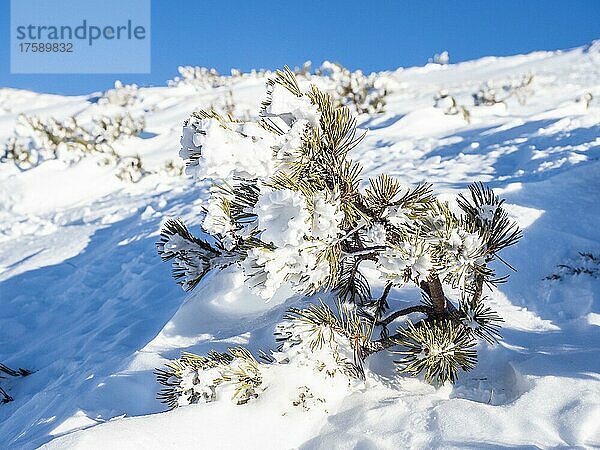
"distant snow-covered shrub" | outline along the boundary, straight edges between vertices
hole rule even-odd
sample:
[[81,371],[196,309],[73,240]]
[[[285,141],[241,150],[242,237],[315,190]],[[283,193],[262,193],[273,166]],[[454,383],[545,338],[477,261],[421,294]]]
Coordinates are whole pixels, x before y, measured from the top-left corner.
[[470,111],[463,105],[459,104],[455,97],[451,95],[445,90],[442,90],[434,95],[434,107],[443,109],[445,115],[461,115],[466,122],[470,122]]
[[512,97],[516,98],[520,105],[524,105],[529,97],[533,95],[532,83],[534,79],[533,74],[526,74],[514,80],[509,80],[501,84],[490,81],[486,82],[476,93],[472,94],[474,106],[489,106],[501,103],[507,105],[506,101]]
[[227,77],[221,76],[216,69],[196,66],[181,66],[177,68],[180,76],[168,81],[168,85],[173,87],[177,86],[186,85],[194,87],[198,89],[204,89],[218,87],[227,84]]
[[243,72],[239,69],[231,69],[231,79],[243,78],[248,79],[248,78],[253,79],[262,79],[267,77],[271,77],[273,73],[271,70],[263,69],[253,69],[249,72]]
[[90,154],[102,154],[119,162],[121,158],[113,146],[125,137],[138,135],[144,129],[145,121],[143,117],[135,117],[128,113],[110,116],[96,116],[86,119],[71,117],[60,120],[51,117],[47,118],[23,115],[19,116],[15,134],[5,144],[4,153],[0,160],[4,162],[11,161],[21,170],[27,170],[46,160],[59,159],[73,163]]
[[162,171],[166,174],[173,177],[179,177],[184,176],[185,172],[185,165],[179,162],[180,161],[175,161],[170,159],[165,162]]
[[122,107],[129,107],[133,106],[139,102],[139,91],[138,86],[134,84],[128,85],[124,85],[121,81],[117,80],[114,84],[114,88],[108,89],[98,101],[99,104],[107,104],[116,105]]
[[589,109],[590,106],[594,97],[592,93],[590,92],[585,92],[585,93],[576,99],[576,102],[585,104],[585,109]]
[[298,78],[298,77],[302,77],[306,79],[310,80],[312,75],[311,68],[312,70],[312,62],[310,61],[305,61],[302,65],[301,67],[295,67],[294,71],[294,75]]
[[147,172],[143,166],[142,161],[139,155],[129,156],[119,158],[117,165],[116,171],[116,175],[120,180],[128,182],[137,183]]
[[[339,64],[326,61],[313,74],[311,73],[312,63],[308,60],[301,67],[297,67],[294,72],[295,76],[311,81],[319,85],[323,91],[331,94],[334,102],[337,106],[347,106],[353,109],[359,114],[366,113],[370,114],[383,112],[385,105],[385,97],[388,93],[384,80],[377,74],[366,75],[359,70],[353,72]],[[231,76],[222,75],[213,68],[190,66],[178,67],[180,76],[168,81],[168,86],[178,86],[185,85],[192,86],[198,89],[205,89],[230,85],[235,79],[254,78],[266,78],[274,75],[271,71],[262,69],[245,73],[237,69],[231,69]],[[215,110],[226,115],[229,111],[222,107],[228,105],[212,105]]]
[[[164,387],[157,397],[171,408],[188,404],[217,401],[224,395],[239,404],[243,404],[259,396],[266,389],[265,380],[273,379],[272,371],[281,365],[299,370],[307,369],[312,372],[323,382],[335,377],[348,381],[364,376],[362,365],[355,360],[353,340],[369,332],[356,313],[342,308],[336,314],[325,303],[304,309],[292,308],[276,327],[274,334],[279,345],[275,350],[261,356],[262,362],[257,361],[248,350],[241,348],[229,349],[227,353],[210,351],[205,357],[185,352],[179,359],[167,363],[166,367],[156,370],[157,379]],[[315,400],[310,388],[304,385],[299,387],[298,398],[292,404],[309,410]]]
[[[332,94],[332,98],[336,106],[347,106],[359,114],[365,113],[370,114],[383,112],[385,105],[385,98],[388,93],[387,89],[378,75],[374,73],[366,76],[362,71],[358,70],[353,72],[341,65],[341,64],[325,61],[320,68],[316,71],[316,75],[322,79],[320,85],[327,92]],[[297,71],[305,77],[306,70],[310,70],[310,66],[305,65],[302,70]]]
[[[455,381],[460,370],[471,370],[476,362],[476,345],[478,338],[494,342],[502,319],[485,304],[484,286],[492,287],[507,277],[498,277],[492,264],[501,250],[516,243],[522,233],[503,208],[503,201],[481,184],[470,185],[469,194],[457,197],[459,213],[433,194],[431,185],[404,186],[386,174],[370,179],[368,189],[361,190],[361,165],[347,156],[365,135],[358,132],[350,107],[336,104],[332,97],[313,85],[306,91],[301,90],[293,72],[287,68],[270,81],[259,119],[246,122],[205,111],[196,112],[184,123],[180,155],[186,162],[186,172],[200,180],[214,180],[201,228],[212,237],[209,241],[194,236],[180,220],[167,220],[156,248],[163,260],[173,262],[174,276],[185,290],[194,289],[207,274],[232,266],[243,274],[248,287],[267,301],[284,285],[301,294],[327,293],[337,295],[337,313],[324,302],[301,309],[292,308],[274,332],[281,347],[266,358],[271,364],[292,363],[330,377],[363,378],[363,361],[373,353],[392,348],[401,358],[396,362],[401,371],[437,384]],[[159,371],[159,380],[168,389],[162,397],[171,407],[196,399],[180,389],[186,370],[196,370],[188,355]],[[422,292],[422,302],[407,308],[392,310],[387,299],[392,288],[414,283]],[[386,286],[380,298],[373,298],[368,280],[360,267],[367,262]],[[461,294],[455,304],[445,295],[443,282],[455,288]],[[402,316],[411,318],[391,334],[389,330]],[[200,398],[215,398],[201,381]],[[187,378],[185,391],[194,390],[195,382]],[[268,364],[259,365],[262,372],[276,370]]]

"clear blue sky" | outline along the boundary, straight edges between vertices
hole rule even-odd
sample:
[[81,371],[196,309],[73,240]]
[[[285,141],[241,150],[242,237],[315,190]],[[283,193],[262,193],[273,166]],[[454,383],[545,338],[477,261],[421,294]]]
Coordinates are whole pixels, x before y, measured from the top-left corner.
[[0,0],[0,87],[15,87],[55,93],[78,94],[107,89],[116,79],[140,85],[162,85],[177,74],[178,65],[196,65],[213,67],[225,74],[232,66],[244,70],[299,65],[307,59],[319,63],[325,59],[338,61],[350,68],[372,71],[424,64],[434,53],[447,50],[453,63],[489,55],[508,55],[540,50],[564,49],[582,45],[600,37],[600,0],[491,0],[487,1],[433,0],[358,1],[348,0],[252,1],[222,0],[152,0],[152,72],[148,75],[10,75],[9,52],[9,0]]

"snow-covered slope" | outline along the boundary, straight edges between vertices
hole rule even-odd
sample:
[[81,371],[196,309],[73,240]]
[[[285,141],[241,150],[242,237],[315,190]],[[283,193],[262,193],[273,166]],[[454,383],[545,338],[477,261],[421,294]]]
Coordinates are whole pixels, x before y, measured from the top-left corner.
[[[463,448],[600,446],[600,278],[585,273],[548,280],[560,264],[589,264],[578,252],[600,253],[600,42],[583,48],[501,58],[491,57],[450,66],[430,65],[383,74],[391,91],[384,114],[359,117],[359,125],[370,132],[351,156],[364,164],[366,177],[386,172],[410,183],[431,181],[438,192],[453,196],[475,180],[486,181],[507,199],[508,208],[524,229],[524,238],[505,255],[518,270],[490,299],[506,321],[501,344],[481,348],[477,370],[462,375],[457,384],[437,389],[394,372],[391,355],[379,355],[370,362],[367,381],[353,385],[321,383],[323,402],[315,402],[307,412],[291,403],[299,388],[289,370],[282,366],[266,383],[268,388],[259,399],[241,407],[225,401],[185,407],[168,413],[154,397],[159,388],[151,371],[184,350],[202,353],[241,344],[256,352],[274,347],[273,328],[289,305],[307,302],[282,291],[267,304],[246,289],[232,270],[205,279],[191,295],[185,295],[170,277],[170,268],[156,256],[154,245],[163,219],[178,216],[197,226],[206,188],[182,177],[169,176],[160,170],[166,160],[177,158],[182,122],[192,111],[212,105],[230,93],[241,109],[257,109],[263,97],[265,78],[236,79],[232,85],[197,91],[185,86],[140,89],[147,124],[144,135],[122,142],[120,152],[140,155],[147,169],[156,170],[134,185],[119,181],[110,167],[100,167],[92,157],[72,166],[52,160],[23,173],[11,164],[0,164],[0,363],[36,371],[28,377],[0,381],[15,401],[0,406],[0,448],[34,448],[49,441],[48,448],[225,448]],[[62,97],[6,89],[0,90],[0,142],[11,136],[19,113],[63,117],[105,108],[86,97]],[[486,80],[501,82],[534,73],[533,93],[522,106],[513,98],[503,105],[473,107],[471,97]],[[471,111],[471,122],[433,107],[433,96],[443,88]],[[394,302],[414,297],[414,292],[395,290]],[[589,108],[579,99],[588,92],[594,96]]]

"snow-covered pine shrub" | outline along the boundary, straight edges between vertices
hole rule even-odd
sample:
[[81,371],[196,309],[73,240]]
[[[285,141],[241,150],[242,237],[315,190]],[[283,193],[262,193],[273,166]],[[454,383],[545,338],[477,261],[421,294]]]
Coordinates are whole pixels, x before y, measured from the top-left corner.
[[198,89],[204,89],[218,87],[227,84],[227,77],[220,75],[216,69],[196,66],[181,66],[177,68],[180,76],[168,81],[168,86],[174,87],[179,86],[186,85],[194,87]]
[[19,136],[10,136],[5,145],[3,154],[0,157],[0,162],[7,162],[11,161],[21,170],[27,170],[39,164],[40,156],[38,152],[38,148],[33,140],[22,138]]
[[[195,238],[180,220],[167,220],[156,248],[163,260],[172,260],[175,278],[185,290],[192,290],[210,272],[232,266],[244,273],[248,287],[268,301],[283,284],[302,294],[331,291],[337,295],[339,306],[336,314],[324,303],[303,309],[291,309],[275,332],[282,346],[267,359],[273,363],[285,362],[310,366],[328,375],[363,376],[362,362],[373,353],[392,348],[402,356],[398,361],[399,370],[437,384],[456,381],[459,370],[469,370],[475,365],[477,339],[495,340],[502,319],[484,303],[483,290],[505,280],[490,264],[501,250],[516,243],[522,234],[503,207],[503,201],[481,184],[471,184],[468,195],[460,195],[457,202],[460,212],[453,211],[447,203],[436,198],[429,183],[406,188],[386,173],[370,180],[368,189],[360,190],[361,165],[349,159],[348,153],[363,139],[348,106],[336,106],[331,96],[312,86],[304,93],[288,67],[269,82],[267,95],[258,121],[242,122],[200,110],[184,123],[180,154],[186,161],[186,172],[201,180],[210,179],[214,181],[201,227],[212,239]],[[421,303],[393,311],[387,300],[391,289],[413,283],[423,291]],[[159,380],[169,390],[165,398],[172,407],[178,402],[173,386],[182,385],[181,371],[190,368],[186,356],[175,363],[178,369],[162,372]],[[374,298],[361,265],[367,262],[376,269],[386,286],[380,298]],[[422,316],[391,333],[396,320],[417,312]],[[455,304],[444,294],[444,282],[461,292]]]
[[476,93],[472,94],[474,106],[490,106],[494,105],[498,103],[503,103],[504,101],[498,99],[496,91],[490,82],[485,82]]
[[117,79],[114,84],[114,88],[108,89],[98,101],[99,104],[107,104],[116,105],[122,107],[130,107],[136,104],[140,101],[139,94],[139,90],[137,84],[125,85]]
[[[210,351],[206,357],[184,352],[179,359],[167,363],[165,368],[156,369],[157,381],[164,386],[157,398],[171,408],[192,403],[216,401],[225,398],[230,398],[238,404],[243,404],[256,397],[265,389],[265,381],[277,377],[270,372],[278,365],[293,366],[297,372],[307,370],[321,376],[320,382],[335,378],[348,381],[362,378],[364,374],[362,365],[355,353],[356,342],[361,342],[374,328],[366,329],[369,324],[358,316],[356,309],[339,308],[337,314],[322,302],[304,309],[291,308],[274,330],[275,339],[278,343],[277,348],[268,354],[259,355],[264,362],[260,363],[244,348],[229,349],[227,354]],[[300,386],[298,399],[291,404],[308,409],[320,399],[310,400],[312,394],[310,386]]]
[[470,113],[468,109],[463,105],[459,104],[455,97],[451,95],[445,90],[442,90],[434,95],[434,107],[443,109],[445,115],[456,115],[460,114],[463,119],[467,122],[470,122]]
[[315,405],[319,403],[324,403],[326,399],[320,398],[315,396],[310,387],[306,386],[300,386],[298,389],[298,396],[292,403],[294,406],[302,408],[303,411],[307,411],[311,409]]
[[88,120],[82,120],[76,117],[70,117],[62,120],[23,115],[19,116],[15,135],[8,140],[5,146],[3,155],[0,159],[2,162],[13,161],[19,169],[24,170],[30,169],[45,160],[54,159],[60,159],[70,162],[76,162],[88,155],[95,153],[103,154],[113,158],[119,162],[120,157],[114,149],[114,144],[124,137],[137,135],[143,130],[145,123],[143,117],[134,117],[128,113],[111,116],[96,116]]
[[508,81],[499,86],[490,81],[486,82],[476,93],[472,94],[474,106],[490,106],[501,103],[507,106],[506,101],[512,97],[515,97],[520,105],[524,105],[529,97],[533,95],[532,83],[534,79],[533,74],[526,74],[517,79]]
[[86,129],[90,136],[92,142],[95,142],[100,151],[103,146],[112,148],[112,145],[124,137],[137,136],[142,132],[145,126],[145,120],[143,116],[135,116],[129,113],[124,113],[115,115],[94,117]]
[[332,94],[332,98],[335,106],[347,106],[355,110],[356,113],[360,114],[364,113],[371,114],[383,112],[385,105],[385,98],[388,93],[387,88],[383,85],[383,81],[374,73],[366,75],[359,70],[353,72],[341,65],[341,64],[325,61],[322,65],[316,72],[316,76],[321,78],[320,83],[324,89]]

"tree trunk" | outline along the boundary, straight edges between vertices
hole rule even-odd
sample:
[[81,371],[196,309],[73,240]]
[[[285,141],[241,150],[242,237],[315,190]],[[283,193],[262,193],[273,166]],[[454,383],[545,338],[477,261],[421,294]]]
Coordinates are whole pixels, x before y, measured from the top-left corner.
[[427,284],[429,289],[429,293],[432,303],[435,315],[444,316],[447,312],[447,304],[446,299],[441,282],[438,276],[434,275],[428,279]]

